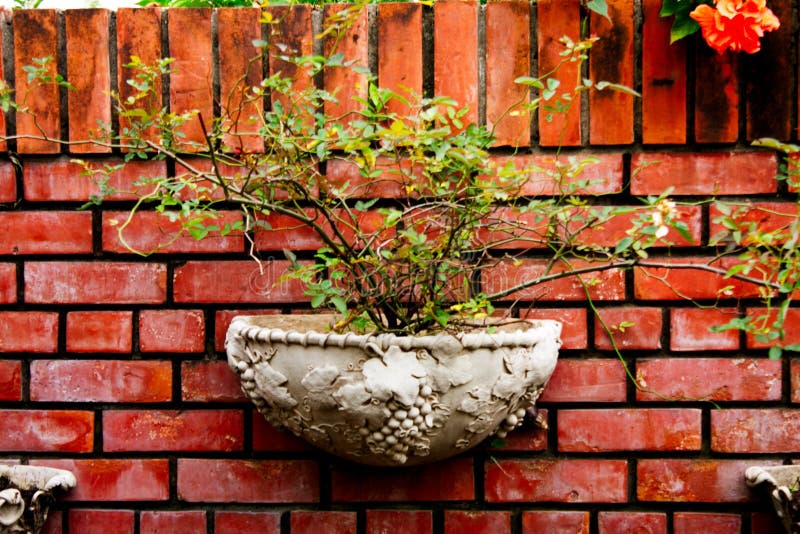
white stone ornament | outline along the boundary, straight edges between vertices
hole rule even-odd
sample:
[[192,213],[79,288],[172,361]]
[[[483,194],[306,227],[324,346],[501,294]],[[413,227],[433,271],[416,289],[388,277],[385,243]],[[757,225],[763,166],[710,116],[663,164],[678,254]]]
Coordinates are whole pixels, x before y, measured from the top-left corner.
[[561,324],[554,321],[519,321],[509,326],[454,335],[414,336],[338,334],[326,332],[331,318],[318,315],[236,317],[228,330],[226,344],[229,365],[241,378],[243,390],[273,427],[285,429],[332,454],[360,463],[385,466],[415,465],[443,459],[470,449],[494,433],[502,437],[522,423],[526,410],[533,407],[555,367],[560,341]]
[[745,473],[746,482],[749,487],[761,489],[769,495],[774,511],[781,522],[787,534],[792,534],[800,531],[800,501],[798,497],[800,490],[800,465],[786,465],[782,466],[750,466]]
[[65,470],[46,467],[21,465],[0,465],[0,534],[24,533],[33,534],[39,533],[46,520],[50,505],[59,491],[67,491],[76,485],[76,479],[72,473]]

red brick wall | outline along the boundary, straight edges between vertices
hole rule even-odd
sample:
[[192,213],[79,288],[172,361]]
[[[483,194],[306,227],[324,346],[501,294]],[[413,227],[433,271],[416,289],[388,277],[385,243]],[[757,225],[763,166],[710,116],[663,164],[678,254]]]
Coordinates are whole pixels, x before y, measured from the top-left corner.
[[[735,307],[758,308],[751,289],[740,284],[719,309],[696,309],[641,272],[608,276],[597,295],[601,316],[611,324],[636,323],[616,338],[628,367],[649,389],[637,391],[580,294],[568,283],[552,284],[533,315],[565,321],[562,359],[541,401],[550,430],[520,429],[503,442],[436,465],[405,470],[362,469],[319,454],[298,440],[272,430],[244,399],[222,353],[226,324],[239,311],[289,311],[305,307],[298,290],[263,296],[277,268],[260,275],[241,237],[176,241],[157,254],[143,259],[121,248],[113,226],[131,205],[131,195],[120,193],[101,207],[80,210],[96,189],[70,160],[74,153],[98,163],[119,163],[121,156],[87,145],[19,139],[3,146],[15,154],[0,160],[0,460],[69,468],[79,482],[47,524],[50,533],[261,532],[449,532],[676,532],[775,532],[768,507],[744,486],[745,467],[794,459],[800,447],[800,360],[768,361],[765,347],[735,332],[710,334],[706,326],[724,321]],[[658,0],[609,0],[614,25],[592,15],[588,30],[602,36],[587,68],[592,77],[633,85],[644,95],[638,99],[616,93],[594,93],[566,117],[532,122],[511,118],[498,129],[498,144],[532,146],[517,157],[551,153],[560,140],[570,152],[599,155],[597,192],[618,205],[672,186],[681,199],[702,201],[714,195],[757,199],[771,206],[793,200],[775,180],[777,157],[748,147],[755,136],[795,138],[797,99],[790,0],[769,1],[784,25],[766,38],[763,51],[754,57],[717,56],[694,38],[669,46],[667,21],[657,18]],[[98,120],[112,119],[108,90],[126,91],[121,65],[134,55],[151,62],[168,49],[178,68],[163,96],[173,109],[201,108],[207,114],[253,52],[248,42],[260,34],[258,10],[118,11],[39,11],[16,11],[12,24],[4,24],[5,76],[27,100],[45,131],[72,140],[85,139]],[[471,107],[473,118],[493,124],[519,93],[512,80],[557,62],[557,38],[581,33],[579,0],[541,0],[537,3],[438,3],[433,10],[416,4],[381,5],[356,28],[348,53],[365,61],[372,45],[381,80],[454,96]],[[710,205],[699,204],[684,213],[694,240],[671,251],[685,262],[709,256]],[[77,90],[26,89],[25,64],[47,55]],[[673,287],[710,302],[726,281],[680,269],[669,274]],[[122,192],[144,174],[175,172],[162,162],[138,162],[113,175]],[[129,227],[128,239],[146,248],[164,237],[145,212]],[[9,113],[0,124],[6,133],[36,134],[30,119]],[[286,35],[311,36],[309,11],[301,11]],[[613,244],[619,230],[609,226],[586,238]],[[798,338],[800,313],[791,310],[792,337]],[[370,19],[379,42],[367,44]],[[189,139],[201,133],[187,127]]]

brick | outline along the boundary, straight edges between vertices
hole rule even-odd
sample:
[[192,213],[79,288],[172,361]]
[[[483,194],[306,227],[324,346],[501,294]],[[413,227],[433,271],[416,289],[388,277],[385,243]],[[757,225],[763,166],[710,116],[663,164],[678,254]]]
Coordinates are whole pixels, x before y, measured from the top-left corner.
[[670,44],[670,29],[673,19],[660,17],[661,0],[643,0],[642,53],[642,139],[645,144],[682,144],[686,142],[687,103],[686,98],[687,72],[686,53],[687,39]]
[[59,139],[61,126],[60,115],[59,86],[54,83],[43,83],[36,80],[28,82],[28,74],[23,68],[30,66],[41,68],[33,59],[52,58],[43,67],[50,78],[54,80],[57,73],[58,43],[58,18],[56,10],[52,9],[17,10],[13,18],[15,90],[16,103],[19,109],[16,113],[16,135],[21,136],[32,136],[32,138],[21,138],[17,140],[17,151],[24,154],[37,154],[58,153],[60,149],[59,143],[42,138]]
[[[260,251],[281,251],[285,249],[293,251],[315,251],[323,246],[324,242],[315,230],[286,215],[274,213],[257,219],[267,227],[259,227],[254,232],[254,241],[256,249]],[[320,217],[314,221],[327,227]]]
[[67,521],[69,532],[79,532],[83,534],[134,534],[134,511],[129,510],[71,509],[67,511]]
[[487,502],[599,502],[610,503],[627,501],[627,462],[623,460],[597,460],[572,459],[568,460],[499,460],[486,464],[485,489]]
[[178,143],[183,150],[196,151],[207,149],[201,118],[210,133],[213,117],[212,62],[212,38],[211,33],[212,9],[199,8],[189,10],[167,10],[169,53],[174,60],[170,73],[170,111],[179,114],[196,112],[177,130],[185,135]]
[[[387,471],[364,466],[350,466],[346,469],[335,467],[332,473],[332,501],[337,502],[358,502],[447,501],[470,500],[475,499],[475,492],[472,459],[463,457],[433,464],[406,468],[400,471],[391,470]],[[448,481],[442,485],[441,481]]]
[[304,460],[242,460],[179,458],[177,466],[177,490],[179,499],[186,502],[293,503],[310,503],[319,501],[319,474],[316,462]]
[[[637,464],[637,499],[641,501],[674,502],[705,502],[709,503],[726,502],[751,502],[757,498],[742,482],[743,474],[748,466],[755,465],[753,460],[662,459],[640,459]],[[756,462],[760,465],[776,465],[773,461],[760,459]]]
[[91,139],[104,141],[100,124],[111,127],[111,79],[109,48],[110,39],[109,34],[110,12],[104,9],[65,10],[67,78],[75,89],[67,92],[68,106],[69,140],[71,144],[68,150],[73,153],[111,153],[111,147],[93,143],[78,143]]
[[70,470],[80,482],[62,499],[69,502],[92,501],[165,501],[169,499],[169,464],[167,459],[76,459],[46,460],[42,459],[30,463],[34,465],[40,465]]
[[357,519],[355,512],[319,511],[292,511],[290,515],[290,527],[292,533],[301,534],[349,534],[356,531]]
[[219,511],[215,513],[214,524],[214,530],[215,534],[239,534],[242,532],[257,532],[265,534],[280,534],[280,521],[281,517],[279,513],[271,512],[245,512]]
[[679,300],[692,299],[697,300],[706,299],[716,301],[721,298],[750,298],[760,296],[759,288],[756,284],[732,278],[727,278],[715,271],[706,270],[707,267],[724,273],[736,264],[735,258],[723,258],[719,260],[703,257],[689,257],[679,258],[651,257],[647,262],[653,267],[637,267],[633,269],[634,277],[634,291],[636,299],[649,300]]
[[738,226],[743,235],[743,244],[755,244],[754,239],[748,237],[753,234],[764,233],[768,234],[765,238],[772,239],[774,244],[783,243],[789,238],[790,226],[798,215],[797,206],[790,202],[749,202],[728,202],[724,203],[731,212],[729,216],[724,215],[720,208],[720,203],[715,203],[710,206],[709,212],[711,241],[729,240],[731,231],[723,227],[723,222],[732,222]]
[[529,99],[529,87],[515,82],[517,78],[530,75],[531,70],[530,57],[530,6],[527,2],[512,1],[508,2],[489,2],[485,9],[486,31],[486,64],[492,67],[486,69],[486,124],[495,137],[494,146],[529,146],[531,131],[531,114],[520,103],[527,104]]
[[203,219],[200,223],[204,228],[212,228],[209,233],[200,239],[196,239],[189,233],[193,227],[190,219],[180,218],[173,220],[166,214],[150,211],[138,211],[134,213],[113,211],[103,213],[102,230],[102,242],[103,250],[118,253],[128,253],[132,252],[148,255],[154,253],[225,253],[242,252],[246,249],[241,231],[226,232],[223,230],[243,221],[240,213],[228,211],[219,212],[212,218]]
[[[7,229],[0,236],[0,254],[55,254],[88,253],[92,252],[92,214],[88,212],[49,211],[43,212],[27,211],[23,212],[0,212],[0,227]],[[58,227],[58,233],[52,230]]]
[[246,316],[257,315],[277,314],[281,311],[273,309],[241,309],[237,310],[221,310],[216,312],[214,325],[215,333],[215,350],[221,352],[225,352],[225,342],[226,334],[232,320],[237,316],[242,315]]
[[[17,199],[16,172],[14,165],[10,162],[0,162],[0,202],[15,202]],[[5,125],[4,119],[0,119],[0,132],[4,131]],[[6,144],[3,141],[0,145],[0,149],[6,150],[2,147]]]
[[[5,113],[0,114],[0,138],[4,138],[7,134],[7,126]],[[0,202],[5,201],[4,197],[7,192],[5,189],[4,179],[0,176]],[[5,152],[8,148],[7,144],[5,140],[0,140],[0,151]],[[6,80],[4,69],[1,65],[0,68],[0,79]],[[0,42],[0,54],[3,54],[3,46]]]
[[[104,165],[94,162],[88,162],[96,176],[84,174],[84,168],[66,159],[26,160],[23,167],[24,197],[30,201],[88,201],[92,197],[101,195],[100,182],[107,177],[101,173]],[[134,200],[153,189],[143,184],[137,187],[136,183],[149,178],[165,176],[166,168],[164,161],[134,161],[123,164],[122,160],[114,158],[101,160],[112,169],[108,177],[108,192],[104,198],[108,200]]]
[[741,531],[741,516],[737,514],[714,513],[698,512],[675,512],[673,520],[673,529],[674,534],[692,534],[700,532],[707,534],[724,534]]
[[800,360],[792,359],[790,363],[791,402],[800,402]]
[[140,534],[163,534],[171,532],[205,532],[206,526],[206,513],[203,511],[143,511],[140,515]]
[[[678,153],[658,152],[656,153],[637,153],[632,156],[631,166],[634,171],[631,180],[631,193],[635,195],[660,194],[670,188],[673,195],[743,195],[775,192],[777,188],[776,173],[777,160],[775,154],[767,152],[734,152],[696,153]],[[741,176],[748,176],[747,180],[740,179]]]
[[271,426],[260,413],[254,411],[252,414],[252,448],[256,451],[289,452],[307,452],[312,451],[315,449],[304,440],[298,437],[294,436],[291,432],[278,430]]
[[670,348],[675,351],[734,350],[739,349],[739,332],[735,330],[729,330],[721,332],[711,332],[710,327],[724,324],[737,315],[735,309],[714,309],[679,308],[670,310]]
[[132,345],[132,311],[79,311],[77,312],[68,312],[66,325],[67,337],[67,352],[93,352],[126,353],[131,351]]
[[239,379],[231,370],[226,361],[183,361],[181,365],[181,399],[186,402],[244,402],[246,398],[241,390],[241,383]]
[[671,402],[704,400],[715,401],[776,401],[781,399],[782,375],[781,362],[775,360],[744,358],[659,358],[653,359],[639,360],[636,365],[636,376],[643,389],[636,392],[637,400],[646,401],[667,401]]
[[540,399],[543,402],[622,402],[626,400],[627,377],[622,363],[617,359],[562,359],[558,360],[556,367]]
[[[605,81],[619,84],[632,88],[634,84],[634,0],[612,0],[607,3],[610,20],[595,13],[590,13],[590,24],[592,28],[592,34],[598,36],[599,40],[593,45],[589,59],[589,76],[594,82]],[[630,144],[634,141],[633,96],[622,92],[609,90],[591,90],[589,94],[589,134],[591,145],[619,145]]]
[[180,411],[166,410],[114,410],[103,412],[103,450],[109,452],[150,451],[187,451],[191,452],[212,451],[239,451],[243,449],[244,435],[243,413],[238,410],[184,410]]
[[361,109],[361,105],[353,99],[357,98],[366,99],[368,87],[366,75],[353,70],[353,66],[367,67],[369,62],[368,57],[368,14],[365,6],[358,6],[354,12],[354,6],[326,4],[323,9],[323,30],[330,28],[337,15],[341,16],[342,12],[349,10],[348,21],[338,29],[324,38],[324,50],[327,58],[336,53],[342,54],[345,62],[353,62],[352,66],[334,67],[326,68],[323,74],[325,89],[335,95],[335,101],[324,101],[324,112],[327,117],[337,117],[336,122],[345,126],[357,117],[347,114]]
[[62,534],[62,530],[64,522],[64,513],[60,510],[55,510],[51,509],[48,513],[46,521],[42,527],[41,534]]
[[209,302],[222,303],[291,303],[310,300],[303,294],[304,288],[299,280],[280,282],[279,278],[289,267],[289,262],[281,260],[263,261],[260,266],[252,260],[247,261],[189,261],[175,269],[174,288],[174,298],[176,302],[205,303]]
[[702,76],[697,76],[695,82],[695,109],[694,119],[695,140],[700,143],[731,143],[736,141],[738,137],[739,116],[738,71],[738,54],[718,54],[703,42],[696,41],[695,46],[695,59],[697,72],[703,72]]
[[[601,350],[613,350],[612,337],[615,345],[620,350],[653,350],[661,348],[662,322],[662,310],[658,308],[634,307],[626,307],[622,308],[599,308],[599,318],[595,316],[595,347]],[[600,318],[611,331],[611,337],[601,325]]]
[[[791,122],[792,97],[795,87],[793,81],[788,77],[779,74],[790,71],[793,67],[792,60],[785,52],[793,48],[791,24],[787,24],[793,17],[793,6],[791,0],[771,0],[768,6],[782,23],[778,30],[770,32],[761,39],[762,47],[756,62],[751,57],[742,58],[744,65],[741,75],[745,82],[747,139],[751,140],[766,136],[788,139],[792,136]],[[769,79],[769,83],[761,82]]]
[[18,401],[22,399],[21,380],[21,362],[12,360],[0,360],[0,401]]
[[520,317],[526,319],[545,319],[556,320],[562,323],[561,341],[563,350],[574,349],[584,349],[588,347],[587,330],[587,314],[585,309],[579,308],[535,308],[527,310],[520,310]]
[[57,349],[58,329],[58,314],[49,312],[30,312],[0,311],[0,352],[54,353]]
[[562,409],[558,411],[558,449],[563,452],[597,452],[631,450],[681,451],[686,450],[700,450],[702,438],[701,421],[701,411],[697,409],[640,409],[603,409],[569,410]]
[[789,409],[732,409],[711,411],[711,450],[726,453],[751,453],[790,452],[797,449],[800,439],[797,434],[800,423],[800,411]]
[[[567,222],[567,230],[562,230],[566,239],[571,239],[578,245],[599,246],[613,249],[619,241],[628,236],[632,230],[636,235],[635,223],[636,219],[649,218],[649,214],[645,210],[650,208],[640,206],[617,206],[623,210],[631,209],[635,211],[613,215],[604,215],[602,211],[608,207],[597,207],[578,209],[573,210],[572,220]],[[656,240],[652,246],[659,247],[678,247],[697,246],[701,244],[702,226],[702,208],[698,206],[676,206],[674,219],[686,225],[685,229],[688,234],[688,238],[684,236],[674,228],[668,226],[668,233],[662,238]],[[588,221],[594,221],[590,226],[586,227]]]
[[445,1],[437,3],[434,8],[434,26],[433,30],[434,50],[434,94],[447,96],[455,100],[458,108],[469,107],[468,111],[461,119],[465,126],[470,123],[478,124],[478,18],[479,4],[473,0]]
[[[585,283],[591,299],[597,301],[608,301],[623,300],[625,295],[625,287],[624,272],[619,269],[596,270],[579,275],[570,275],[537,284],[500,297],[505,300],[538,301],[584,301],[587,297],[583,284]],[[507,261],[501,262],[489,269],[481,272],[483,291],[490,295],[503,292],[519,285],[545,276],[545,270],[548,262],[540,260],[522,260],[520,265],[512,265]],[[591,263],[578,260],[571,262],[571,270],[590,268]],[[570,270],[565,264],[555,264],[548,274],[553,275]]]
[[780,520],[774,512],[770,511],[771,512],[756,512],[751,514],[751,529],[750,534],[772,534],[783,531],[783,526]]
[[524,511],[522,514],[522,534],[536,534],[545,532],[577,534],[589,534],[589,512],[577,511],[564,511],[549,510],[545,511]]
[[167,402],[172,398],[172,374],[170,361],[134,360],[60,360],[36,360],[31,363],[31,399],[35,401],[82,402],[129,402],[134,403]]
[[366,510],[366,534],[386,534],[390,533],[394,534],[432,534],[432,515],[431,511],[425,510]]
[[466,511],[446,510],[444,513],[444,534],[452,534],[490,532],[499,534],[511,532],[510,521],[510,513],[501,511]]
[[[422,57],[422,5],[413,3],[379,3],[377,16],[378,36],[378,82],[380,87],[390,89],[413,103],[422,95],[423,74]],[[402,116],[408,116],[411,112],[411,107],[398,100],[391,100],[387,105],[389,110]]]
[[576,153],[569,157],[545,155],[492,156],[489,161],[490,169],[505,170],[528,175],[528,179],[521,187],[519,194],[527,196],[550,195],[595,195],[622,191],[623,162],[620,154]]
[[27,262],[25,266],[25,298],[28,303],[73,304],[90,304],[94,303],[113,304],[142,304],[163,303],[166,298],[166,265],[151,263],[108,262]]
[[407,196],[404,184],[411,178],[415,176],[415,171],[406,160],[395,161],[388,158],[380,158],[375,162],[374,169],[383,172],[379,178],[367,178],[361,175],[361,167],[351,161],[337,160],[326,162],[326,180],[335,187],[345,187],[346,196],[362,198],[403,198]]
[[[161,10],[157,8],[140,9],[136,8],[125,8],[119,7],[116,16],[118,89],[120,101],[124,102],[130,97],[136,94],[136,89],[126,82],[130,79],[134,79],[137,72],[127,67],[132,61],[133,56],[139,57],[143,65],[150,66],[155,66],[162,56],[161,43]],[[152,92],[146,99],[136,104],[134,109],[142,108],[149,112],[162,108],[162,82],[159,76],[155,78]],[[158,133],[151,129],[140,133],[144,139],[154,141],[158,140]],[[121,133],[131,126],[131,120],[126,117],[119,117]]]
[[94,413],[87,411],[59,410],[0,410],[0,415],[6,429],[15,429],[0,436],[0,451],[81,453],[91,452],[93,448]]
[[223,126],[227,131],[223,138],[223,142],[226,148],[234,152],[262,152],[264,147],[263,139],[257,134],[259,127],[259,119],[263,113],[263,98],[255,98],[250,88],[257,87],[263,78],[263,63],[260,55],[262,51],[253,45],[253,40],[261,40],[260,10],[256,8],[220,8],[217,12],[220,95],[221,99],[221,112],[224,119]]
[[[300,94],[312,85],[312,81],[306,70],[301,68],[295,63],[281,59],[283,55],[294,58],[309,56],[313,53],[312,45],[314,40],[314,32],[312,28],[312,6],[299,4],[288,6],[264,6],[267,11],[277,23],[272,32],[272,45],[269,49],[269,70],[270,76],[280,73],[281,77],[292,81],[292,88],[286,94],[275,91],[270,94],[272,102],[281,102],[285,109],[305,114],[303,110],[293,106],[302,106],[303,103],[292,98],[292,94]],[[310,117],[304,123],[310,126],[312,122]]]
[[[502,439],[495,437],[490,440],[488,444],[492,450],[507,451],[542,451],[547,449],[548,431],[533,424],[528,414],[526,423],[521,427],[508,434],[507,437]],[[537,409],[537,417],[541,416],[547,421],[548,410],[544,409]]]
[[[537,3],[538,73],[545,73],[557,68],[564,58],[560,55],[564,48],[558,41],[565,36],[576,42],[580,40],[580,4],[578,0],[544,0]],[[562,96],[566,94],[572,97],[579,74],[578,63],[568,63],[561,65],[553,76],[560,84],[554,97],[542,103],[538,113],[540,144],[544,146],[579,146],[582,142],[580,124],[582,117],[580,104],[572,104],[566,112],[549,112],[543,108],[567,103]]]
[[203,352],[205,348],[205,334],[204,315],[202,310],[143,310],[140,314],[139,334],[140,338],[140,347],[143,352],[167,352],[182,353]]
[[598,520],[599,534],[614,534],[622,532],[634,532],[644,534],[666,534],[667,530],[667,519],[666,514],[649,512],[598,512]]
[[17,278],[16,274],[17,270],[17,265],[10,263],[0,263],[0,304],[6,304],[15,303],[17,300]]

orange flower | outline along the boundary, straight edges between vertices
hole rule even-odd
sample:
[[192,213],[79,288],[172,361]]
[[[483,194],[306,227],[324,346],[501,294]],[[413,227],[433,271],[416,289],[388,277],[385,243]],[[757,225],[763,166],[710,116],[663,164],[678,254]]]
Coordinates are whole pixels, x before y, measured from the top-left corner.
[[736,51],[744,51],[751,54],[760,51],[760,39],[766,31],[772,31],[778,29],[780,25],[780,21],[766,5],[766,0],[716,0],[715,7],[703,4],[690,13],[691,18],[698,22],[701,28],[703,36],[707,43],[720,54],[729,49]]

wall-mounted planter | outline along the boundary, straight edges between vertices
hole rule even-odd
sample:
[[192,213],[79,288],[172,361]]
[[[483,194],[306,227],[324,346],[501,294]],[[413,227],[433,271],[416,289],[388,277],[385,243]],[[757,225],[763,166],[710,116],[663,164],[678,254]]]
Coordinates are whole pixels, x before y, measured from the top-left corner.
[[44,524],[51,504],[55,498],[55,494],[60,491],[66,491],[76,486],[76,479],[70,471],[45,467],[21,465],[9,466],[0,464],[0,534],[23,533],[38,533]]
[[745,475],[748,486],[761,489],[769,495],[776,513],[783,525],[786,532],[790,534],[800,533],[800,465],[789,465],[787,466],[754,466],[747,469]]
[[494,433],[501,436],[521,423],[527,409],[535,403],[556,365],[561,325],[554,321],[536,321],[490,333],[483,331],[450,335],[403,337],[386,334],[376,336],[326,333],[327,319],[317,315],[290,315],[286,316],[236,317],[228,330],[226,343],[229,364],[242,380],[242,388],[273,427],[286,429],[329,453],[360,463],[388,466],[411,465],[433,462],[466,451]]

